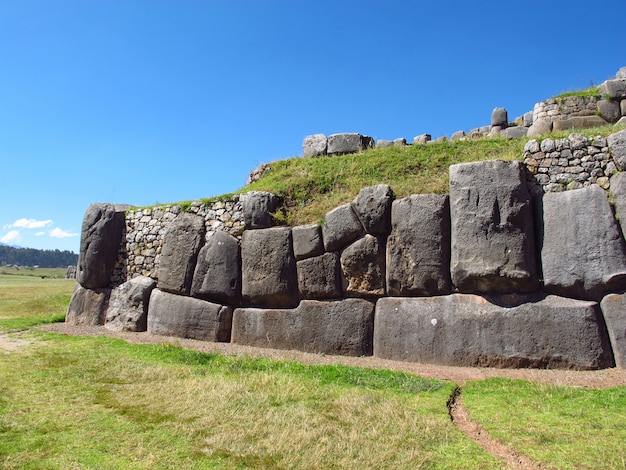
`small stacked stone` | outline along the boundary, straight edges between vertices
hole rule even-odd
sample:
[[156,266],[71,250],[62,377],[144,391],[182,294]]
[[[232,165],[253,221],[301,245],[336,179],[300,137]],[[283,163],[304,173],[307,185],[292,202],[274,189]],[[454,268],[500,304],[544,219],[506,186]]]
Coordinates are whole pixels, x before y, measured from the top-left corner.
[[609,177],[618,169],[610,156],[606,138],[600,136],[588,138],[580,134],[570,134],[569,138],[561,139],[546,138],[540,142],[535,139],[528,141],[524,148],[524,162],[528,170],[531,187],[541,188],[542,192],[559,192],[564,190],[577,189],[595,184],[599,185],[605,189],[609,189]]
[[563,115],[578,116],[594,115],[598,108],[598,98],[594,97],[571,96],[569,97],[551,99],[541,102],[535,104],[533,112],[533,121],[536,122],[540,120],[554,120]]

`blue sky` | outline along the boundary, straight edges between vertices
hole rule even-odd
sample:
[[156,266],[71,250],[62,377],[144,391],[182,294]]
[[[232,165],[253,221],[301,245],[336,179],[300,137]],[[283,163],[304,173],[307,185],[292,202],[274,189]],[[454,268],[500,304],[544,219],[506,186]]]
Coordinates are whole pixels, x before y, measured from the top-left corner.
[[78,251],[83,213],[91,202],[108,202],[146,205],[215,196],[242,188],[250,171],[262,163],[301,155],[304,136],[316,133],[358,132],[379,139],[407,138],[428,132],[434,137],[489,124],[493,107],[506,107],[510,120],[532,109],[535,103],[565,91],[584,88],[612,77],[626,62],[624,31],[626,1],[528,0],[524,2],[290,0],[0,0],[0,242],[27,247]]

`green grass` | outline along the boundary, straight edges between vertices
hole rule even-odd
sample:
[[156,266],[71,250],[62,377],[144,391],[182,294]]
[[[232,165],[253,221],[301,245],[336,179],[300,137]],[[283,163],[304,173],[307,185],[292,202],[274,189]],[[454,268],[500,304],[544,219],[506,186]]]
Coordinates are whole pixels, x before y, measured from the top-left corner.
[[626,439],[626,387],[598,390],[564,387],[504,379],[489,379],[468,383],[463,387],[462,399],[472,418],[482,424],[493,438],[498,439],[530,457],[536,462],[540,462],[547,468],[572,469],[611,469],[626,468],[626,451],[623,444]]
[[560,94],[551,99],[557,100],[569,97],[574,97],[578,96],[583,97],[593,97],[600,98],[601,96],[598,87],[590,87],[586,89],[580,90],[568,91]]

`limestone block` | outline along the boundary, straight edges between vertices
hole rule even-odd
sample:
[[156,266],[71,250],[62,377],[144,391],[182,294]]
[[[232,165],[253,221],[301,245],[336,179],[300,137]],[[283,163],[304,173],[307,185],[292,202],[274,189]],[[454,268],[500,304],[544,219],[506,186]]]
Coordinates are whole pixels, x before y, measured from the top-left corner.
[[265,348],[292,349],[306,352],[352,356],[372,355],[372,336],[374,304],[364,299],[346,299],[334,301],[303,300],[297,308],[289,310],[279,309],[279,310],[244,308],[235,309],[233,317],[232,343]]
[[297,305],[299,300],[295,257],[293,253],[291,231],[290,227],[276,227],[272,228],[245,231],[242,238],[241,248],[242,266],[242,294],[244,304],[254,306],[276,308],[288,308]]
[[514,127],[509,127],[501,131],[500,136],[507,138],[518,138],[525,137],[528,132],[528,128],[521,126],[512,126]]
[[357,196],[352,203],[352,207],[359,220],[367,233],[377,235],[388,234],[390,229],[391,204],[394,198],[394,194],[389,186],[384,184],[368,187],[361,189]]
[[150,299],[148,314],[147,330],[150,334],[194,339],[215,342],[229,342],[232,323],[232,308],[194,298],[164,292],[158,289],[153,289]]
[[380,298],[376,305],[374,333],[374,356],[385,359],[457,366],[521,367],[577,369],[599,369],[613,366],[613,358],[598,303],[537,294],[525,296],[501,296],[488,298],[467,294],[454,294],[448,296],[417,298]]
[[272,214],[275,213],[280,205],[280,198],[271,193],[264,191],[251,191],[241,196],[241,200],[244,217],[244,222],[247,229],[267,228],[273,225],[274,219]]
[[303,144],[303,153],[304,157],[314,157],[319,156],[326,155],[327,151],[328,139],[324,134],[316,134],[305,137]]
[[387,241],[386,256],[386,282],[389,296],[439,295],[451,293],[450,266],[450,224],[449,197],[444,195],[425,194],[411,196],[394,201],[392,206],[391,231]]
[[189,294],[198,254],[204,240],[205,226],[203,218],[189,213],[180,213],[173,221],[164,234],[158,274],[158,288],[165,291],[187,295]]
[[71,325],[94,326],[104,324],[107,309],[111,292],[111,289],[107,288],[88,289],[76,284],[68,308],[66,315],[65,322]]
[[453,133],[450,138],[451,141],[454,141],[463,139],[466,135],[464,131],[460,130]]
[[316,224],[297,226],[292,228],[293,249],[296,260],[299,260],[321,255],[324,251],[321,227]]
[[543,135],[551,132],[553,125],[552,121],[548,120],[535,120],[532,125],[528,128],[527,137],[531,137]]
[[341,255],[340,260],[343,289],[347,297],[356,297],[379,296],[385,294],[385,248],[384,243],[374,236],[367,234],[344,249]]
[[355,153],[374,147],[374,140],[370,137],[355,133],[343,133],[339,134],[334,134],[329,136],[328,139],[327,154],[344,154]]
[[558,119],[553,122],[553,130],[556,131],[571,129],[583,129],[604,126],[608,124],[606,120],[599,116],[593,115],[588,116],[569,116]]
[[298,284],[301,297],[308,299],[336,299],[342,296],[339,256],[337,253],[324,253],[322,255],[298,261],[297,264]]
[[508,114],[506,109],[497,107],[492,111],[491,122],[491,126],[499,126],[505,129],[508,125]]
[[609,294],[603,298],[600,304],[604,317],[615,360],[616,366],[622,368],[626,368],[626,294]]
[[522,120],[523,120],[523,126],[526,127],[531,127],[533,123],[533,112],[531,111],[524,113]]
[[615,133],[608,136],[607,141],[609,149],[610,154],[619,170],[622,171],[626,170],[626,129]]
[[139,332],[146,331],[147,327],[147,318],[149,301],[152,290],[156,287],[156,281],[150,277],[140,276],[128,281],[112,290],[110,298],[104,325],[107,329],[115,331],[124,331]]
[[125,211],[128,206],[117,206],[113,204],[98,203],[89,205],[85,213],[82,224],[81,235],[80,251],[77,269],[77,280],[84,288],[93,289],[107,287],[110,283],[125,228]]
[[392,147],[394,144],[392,140],[379,139],[376,143],[376,147],[379,148],[381,148]]
[[610,123],[614,123],[618,121],[621,116],[621,112],[620,105],[619,101],[605,100],[600,100],[597,104],[600,115],[604,120]]
[[344,204],[326,213],[322,231],[324,247],[327,252],[336,251],[341,249],[351,242],[364,234],[364,230],[362,225],[354,211],[351,204]]
[[453,284],[462,292],[498,294],[514,292],[529,292],[537,290],[538,286],[534,231],[533,211],[523,165],[520,161],[486,161],[451,165],[450,170],[451,254],[451,274]]
[[238,305],[241,298],[241,257],[239,241],[233,236],[223,231],[217,231],[211,233],[199,253],[194,273],[191,290],[191,296],[229,305]]
[[592,185],[586,188],[556,193],[546,193],[543,198],[543,224],[539,226],[541,253],[545,291],[572,298],[599,300],[606,294],[626,288],[626,258],[624,250],[624,244],[605,192],[598,185]]
[[421,134],[421,135],[414,137],[414,144],[424,144],[430,142],[432,139],[432,135],[430,134]]
[[603,96],[608,95],[611,100],[620,100],[626,98],[626,79],[617,79],[613,80],[608,80],[599,85],[598,90]]

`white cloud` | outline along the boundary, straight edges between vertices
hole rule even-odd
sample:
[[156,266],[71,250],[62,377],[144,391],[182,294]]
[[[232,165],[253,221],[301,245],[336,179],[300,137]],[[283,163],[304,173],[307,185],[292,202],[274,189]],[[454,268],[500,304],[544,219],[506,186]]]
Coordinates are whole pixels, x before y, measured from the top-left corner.
[[37,228],[41,228],[50,225],[53,221],[49,219],[45,220],[38,221],[40,220],[22,218],[15,221],[12,225],[12,227],[23,228],[33,229]]
[[52,237],[57,238],[64,238],[75,237],[79,235],[79,234],[67,232],[57,227],[50,231],[49,235]]
[[6,235],[1,238],[0,237],[0,242],[10,244],[8,243],[13,243],[18,241],[21,239],[19,230],[11,230],[13,231],[9,231]]
[[46,232],[42,232],[44,231],[35,233],[35,236],[42,236],[46,235]]

